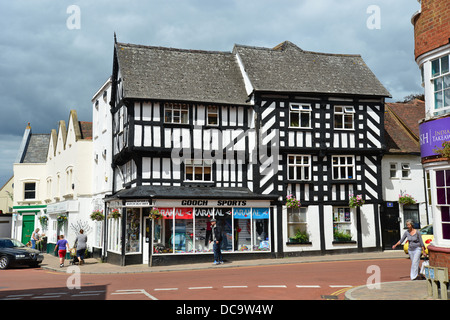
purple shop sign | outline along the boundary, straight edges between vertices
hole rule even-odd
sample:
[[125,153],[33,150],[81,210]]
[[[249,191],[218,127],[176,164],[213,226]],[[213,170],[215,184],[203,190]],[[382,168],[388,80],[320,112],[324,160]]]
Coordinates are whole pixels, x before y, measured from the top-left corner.
[[447,117],[422,123],[419,127],[420,135],[421,158],[426,157],[438,155],[432,150],[442,148],[442,143],[450,140],[450,117]]

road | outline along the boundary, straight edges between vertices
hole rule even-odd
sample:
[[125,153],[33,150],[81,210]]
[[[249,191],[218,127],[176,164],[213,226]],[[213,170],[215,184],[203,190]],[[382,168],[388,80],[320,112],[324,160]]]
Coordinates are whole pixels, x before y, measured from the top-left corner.
[[404,281],[409,279],[410,261],[405,258],[400,259],[388,259],[318,262],[214,269],[130,274],[83,274],[56,272],[38,268],[17,268],[0,271],[0,300],[88,300],[235,300],[305,300],[344,299],[344,292],[352,287],[377,282]]

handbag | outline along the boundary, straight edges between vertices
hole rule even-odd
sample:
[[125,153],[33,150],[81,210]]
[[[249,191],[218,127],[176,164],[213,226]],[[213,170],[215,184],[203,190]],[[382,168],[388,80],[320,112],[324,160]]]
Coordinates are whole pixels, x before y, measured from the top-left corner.
[[425,274],[425,266],[429,266],[429,260],[425,260],[422,264],[420,272],[420,274]]

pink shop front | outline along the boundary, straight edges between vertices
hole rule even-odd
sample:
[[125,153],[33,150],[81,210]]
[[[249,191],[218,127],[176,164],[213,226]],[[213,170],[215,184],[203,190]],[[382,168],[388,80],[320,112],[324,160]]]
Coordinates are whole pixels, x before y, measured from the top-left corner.
[[210,219],[215,218],[222,233],[223,240],[221,248],[225,260],[232,260],[269,257],[272,251],[273,244],[272,233],[272,221],[273,211],[268,200],[231,200],[163,199],[161,200],[142,200],[112,201],[108,203],[108,211],[122,212],[119,218],[106,218],[107,228],[107,262],[123,265],[133,264],[164,265],[212,261],[213,257],[211,228]]

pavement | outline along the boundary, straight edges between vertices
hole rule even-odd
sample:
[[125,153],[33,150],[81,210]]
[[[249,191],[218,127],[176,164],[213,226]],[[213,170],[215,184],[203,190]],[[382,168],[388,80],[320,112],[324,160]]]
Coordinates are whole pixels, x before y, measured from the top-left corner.
[[[291,257],[276,259],[256,259],[233,261],[229,261],[219,266],[215,266],[210,263],[183,264],[167,266],[154,266],[150,267],[144,264],[121,266],[103,262],[99,259],[91,258],[86,259],[84,264],[80,268],[80,272],[84,274],[110,274],[133,273],[147,273],[196,270],[224,268],[233,268],[255,266],[290,264],[313,262],[338,261],[364,260],[383,259],[397,259],[401,258],[408,259],[402,250],[390,250],[379,252],[336,254],[302,257]],[[351,288],[345,292],[345,300],[433,300],[427,294],[427,280],[418,281],[407,281],[385,282],[377,284],[373,287],[365,285]],[[67,268],[70,266],[70,261],[66,260],[63,269],[59,265],[59,258],[49,254],[44,254],[44,260],[41,266],[44,269],[51,270],[57,272],[67,272]]]

